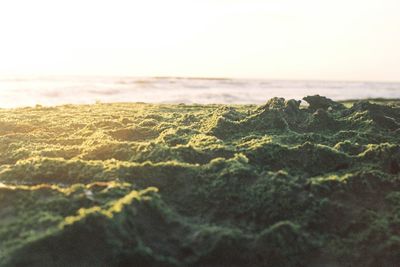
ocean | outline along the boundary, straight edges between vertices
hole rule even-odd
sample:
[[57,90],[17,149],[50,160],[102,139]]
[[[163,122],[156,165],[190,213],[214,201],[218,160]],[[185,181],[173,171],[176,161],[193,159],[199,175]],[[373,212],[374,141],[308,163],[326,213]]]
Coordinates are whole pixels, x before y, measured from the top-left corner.
[[10,108],[40,105],[49,106],[68,104],[87,104],[99,102],[135,102],[164,103],[235,104],[260,104],[266,102],[269,98],[277,96],[289,99],[300,99],[304,96],[318,94],[337,100],[376,98],[400,98],[400,82],[361,82],[333,81],[312,81],[245,79],[182,78],[178,77],[89,77],[70,76],[66,77],[57,76],[2,76],[0,80],[0,108]]

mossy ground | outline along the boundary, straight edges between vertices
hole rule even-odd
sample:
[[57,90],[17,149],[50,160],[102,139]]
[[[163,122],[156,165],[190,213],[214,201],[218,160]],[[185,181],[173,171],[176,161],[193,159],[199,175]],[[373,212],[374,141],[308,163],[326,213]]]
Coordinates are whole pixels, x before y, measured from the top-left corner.
[[400,107],[398,100],[387,103],[372,103],[364,101],[343,105],[321,97],[307,97],[307,107],[294,100],[272,99],[262,106],[184,105],[118,104],[72,105],[0,110],[0,266],[396,266],[400,261]]

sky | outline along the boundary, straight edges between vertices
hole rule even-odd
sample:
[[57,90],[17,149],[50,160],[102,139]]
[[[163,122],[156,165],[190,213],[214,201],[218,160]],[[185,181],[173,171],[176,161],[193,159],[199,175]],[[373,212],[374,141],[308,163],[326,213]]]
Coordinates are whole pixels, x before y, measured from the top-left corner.
[[355,80],[400,81],[400,1],[396,0],[201,0],[149,0],[143,1],[129,0],[35,0],[0,1],[0,75],[71,75],[158,76],[225,77],[281,79]]

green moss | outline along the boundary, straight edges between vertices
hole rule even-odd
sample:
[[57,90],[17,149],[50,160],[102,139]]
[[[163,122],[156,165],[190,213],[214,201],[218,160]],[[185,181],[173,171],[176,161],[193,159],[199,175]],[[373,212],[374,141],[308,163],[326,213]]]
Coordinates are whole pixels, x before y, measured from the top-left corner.
[[300,101],[274,98],[262,106],[182,105],[119,104],[67,105],[52,108],[36,107],[0,111],[0,266],[284,266],[396,266],[400,260],[400,109],[398,100],[385,103],[363,101],[344,105],[320,96],[310,96],[303,99],[310,105],[301,105]]

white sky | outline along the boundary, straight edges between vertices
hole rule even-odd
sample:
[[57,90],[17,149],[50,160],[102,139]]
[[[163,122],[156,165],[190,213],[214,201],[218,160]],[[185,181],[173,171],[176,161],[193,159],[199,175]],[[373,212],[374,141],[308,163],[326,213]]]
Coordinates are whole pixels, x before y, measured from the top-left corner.
[[130,0],[26,0],[0,0],[0,74],[12,75],[16,74],[99,75],[166,76],[196,76],[295,79],[377,80],[400,80],[400,0],[230,0],[144,0],[140,1]]

